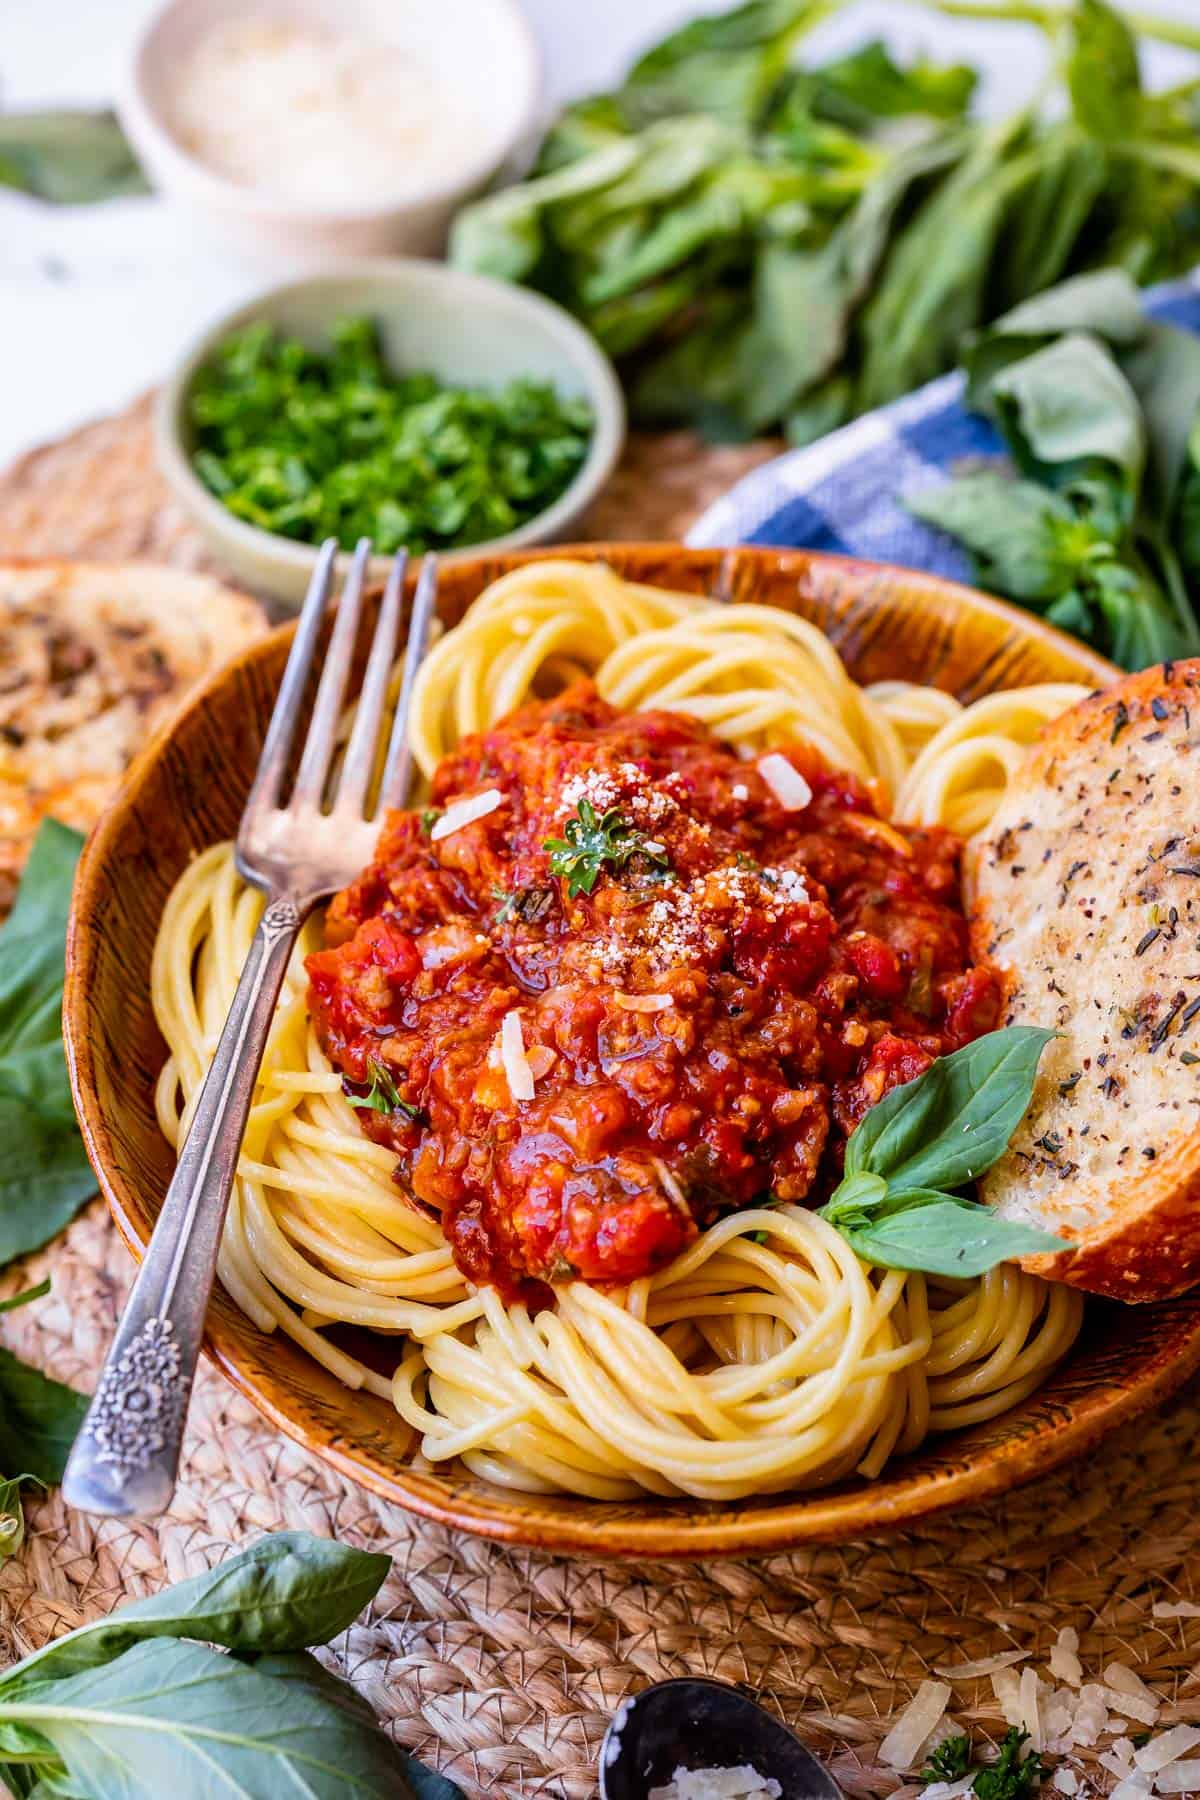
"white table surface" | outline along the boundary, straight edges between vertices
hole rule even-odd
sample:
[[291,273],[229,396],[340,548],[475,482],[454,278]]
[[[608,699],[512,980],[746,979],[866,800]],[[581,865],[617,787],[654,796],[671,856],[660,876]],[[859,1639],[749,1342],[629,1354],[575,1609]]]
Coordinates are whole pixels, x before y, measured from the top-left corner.
[[[215,316],[288,270],[248,267],[197,242],[188,217],[154,197],[81,208],[52,208],[0,190],[0,467],[19,452],[124,404],[165,372],[184,344]],[[0,0],[0,104],[5,108],[107,103],[117,90],[133,35],[151,7],[148,0]],[[524,0],[545,52],[547,103],[614,83],[636,50],[698,10],[720,10],[709,0]],[[1041,36],[1022,27],[948,21],[887,0],[862,0],[809,40],[821,53],[847,48],[876,32],[896,46],[974,61],[987,70],[982,102],[988,111],[1006,110],[1028,91],[1040,68]],[[1155,85],[1196,72],[1197,58],[1167,49],[1152,50],[1146,71]],[[1146,0],[1156,11],[1200,22],[1200,0]],[[437,0],[409,0],[434,9]]]

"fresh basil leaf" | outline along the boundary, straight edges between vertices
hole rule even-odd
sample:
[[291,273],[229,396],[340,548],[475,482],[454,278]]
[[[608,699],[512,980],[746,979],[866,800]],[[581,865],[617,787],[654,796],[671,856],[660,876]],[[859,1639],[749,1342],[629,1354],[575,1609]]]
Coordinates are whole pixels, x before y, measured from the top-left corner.
[[1106,472],[1120,495],[1122,516],[1128,523],[1133,517],[1147,454],[1145,427],[1137,397],[1106,346],[1085,333],[1070,333],[1000,372],[990,380],[989,400],[1022,473],[1053,488],[1065,489],[1078,480]]
[[1029,1026],[1010,1026],[984,1035],[954,1053],[936,1060],[922,1075],[895,1088],[869,1111],[848,1140],[845,1161],[846,1176],[869,1173],[885,1177],[890,1195],[904,1189],[954,1189],[982,1175],[1003,1152],[1029,1103],[1040,1056],[1053,1031]]
[[1075,0],[1069,15],[1070,48],[1066,67],[1067,83],[1075,118],[1083,128],[1095,134],[1103,142],[1116,140],[1136,127],[1140,116],[1141,85],[1136,42],[1127,22],[1102,0]]
[[991,275],[996,287],[996,302],[1005,307],[1021,303],[1024,297],[1052,287],[1062,276],[1099,200],[1111,180],[1111,154],[1102,143],[1082,135],[1067,121],[1048,129],[1019,192],[1008,208]]
[[786,68],[794,40],[834,8],[827,0],[749,0],[729,12],[694,18],[646,52],[629,71],[621,96],[623,102],[637,101],[642,118],[701,111],[742,123],[752,123],[761,114]]
[[856,50],[812,71],[813,105],[818,114],[858,133],[869,134],[884,120],[917,115],[950,121],[965,116],[978,81],[977,71],[965,65],[937,65],[920,55],[905,67],[897,64],[883,41],[875,38]]
[[66,926],[76,865],[83,839],[55,820],[45,820],[35,838],[11,914],[0,931],[0,1139],[6,1150],[0,1173],[0,1267],[53,1239],[96,1188],[76,1125],[61,1039],[61,1018]]
[[1011,362],[1019,361],[1066,333],[1085,332],[1123,350],[1138,344],[1148,329],[1137,286],[1122,269],[1107,268],[1066,279],[1047,291],[1024,300],[983,329],[969,336],[963,348],[963,363],[968,379],[968,404],[985,410],[990,380]]
[[390,1558],[302,1532],[272,1533],[206,1572],[127,1605],[55,1641],[0,1674],[0,1698],[15,1685],[60,1678],[109,1661],[142,1639],[184,1636],[220,1645],[240,1653],[284,1653],[323,1643],[347,1627],[377,1593],[390,1567]]
[[[251,1665],[258,1672],[308,1689],[357,1718],[365,1725],[374,1725],[375,1719],[370,1707],[356,1690],[330,1673],[309,1654],[302,1652],[253,1659]],[[408,1752],[397,1750],[397,1758],[416,1800],[465,1800],[462,1790],[454,1782],[427,1768]]]
[[1155,663],[1200,652],[1200,631],[1185,599],[1182,604],[1187,617],[1181,618],[1175,613],[1165,592],[1146,569],[1132,561],[1100,563],[1090,571],[1085,592],[1104,623],[1098,639],[1112,659],[1126,669],[1137,670]]
[[131,194],[144,194],[150,190],[113,112],[62,111],[0,114],[0,184],[57,204],[85,204]]
[[243,1800],[274,1800],[287,1791],[316,1800],[413,1800],[400,1753],[357,1705],[331,1696],[323,1683],[278,1678],[199,1644],[167,1640],[136,1645],[109,1663],[60,1680],[41,1682],[17,1693],[0,1693],[0,1721],[31,1727],[51,1744],[66,1768],[70,1790],[92,1800],[163,1800],[207,1800],[217,1792],[240,1795]]
[[1122,368],[1138,398],[1146,424],[1149,453],[1146,490],[1143,501],[1145,511],[1164,529],[1172,528],[1181,487],[1190,467],[1189,443],[1200,416],[1200,335],[1157,322],[1148,327],[1142,341],[1122,358]]
[[919,1271],[934,1275],[967,1278],[982,1275],[999,1263],[1024,1256],[1070,1249],[1071,1245],[1049,1233],[1005,1219],[990,1208],[944,1196],[938,1200],[895,1211],[864,1228],[849,1230],[844,1234],[857,1255],[866,1263],[885,1268]]
[[1104,545],[1104,539],[1059,495],[1030,481],[1016,480],[996,471],[979,471],[905,497],[905,505],[914,516],[954,537],[972,554],[981,584],[1006,596],[1028,602],[1048,602],[1060,596],[1077,578],[1081,567]]
[[0,1347],[0,1469],[24,1468],[37,1479],[47,1483],[60,1482],[69,1451],[87,1410],[86,1398],[21,1361],[8,1350]]

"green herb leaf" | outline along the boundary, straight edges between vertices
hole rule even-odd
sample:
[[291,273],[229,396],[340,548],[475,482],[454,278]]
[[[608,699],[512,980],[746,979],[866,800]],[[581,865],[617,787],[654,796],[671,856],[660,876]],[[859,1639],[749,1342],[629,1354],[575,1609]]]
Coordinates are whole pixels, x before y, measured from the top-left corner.
[[400,1112],[412,1123],[424,1123],[425,1116],[421,1109],[402,1099],[386,1063],[371,1057],[367,1062],[371,1075],[371,1082],[365,1094],[358,1092],[355,1085],[347,1080],[343,1080],[343,1091],[352,1108],[372,1110],[386,1116]]
[[607,867],[615,871],[622,869],[635,857],[640,857],[652,868],[667,869],[670,861],[661,848],[652,847],[652,841],[628,822],[615,806],[599,817],[591,802],[581,798],[575,816],[566,821],[563,838],[546,839],[542,847],[549,855],[550,873],[568,881],[567,895],[570,899],[581,892],[591,894],[602,870]]
[[1102,0],[1075,0],[1070,13],[1071,46],[1067,62],[1067,82],[1074,113],[1078,123],[1104,142],[1134,130],[1139,119],[1141,87],[1136,41],[1126,21]]
[[977,1800],[1025,1800],[1041,1783],[1044,1771],[1040,1754],[1034,1750],[1022,1758],[1021,1751],[1029,1736],[1026,1731],[1012,1727],[1005,1733],[996,1762],[981,1766],[975,1775],[974,1792]]
[[1048,1232],[1013,1222],[986,1206],[920,1190],[897,1196],[897,1209],[863,1226],[839,1226],[854,1252],[865,1262],[878,1267],[920,1271],[938,1276],[964,1278],[980,1276],[1001,1262],[1029,1255],[1059,1252],[1071,1246]]
[[61,1015],[66,922],[81,836],[50,819],[41,825],[24,872],[14,907],[0,934],[0,1140],[6,1147],[0,1175],[0,1266],[45,1244],[58,1233],[96,1188],[75,1121],[61,1040]]
[[0,114],[0,184],[56,204],[85,204],[150,191],[113,112],[62,111]]
[[64,1678],[111,1661],[144,1639],[186,1637],[218,1644],[240,1654],[282,1654],[326,1642],[348,1626],[377,1593],[390,1568],[390,1559],[300,1531],[266,1535],[248,1549],[227,1557],[212,1570],[131,1603],[48,1644],[17,1665],[0,1672],[0,1700],[14,1688]]
[[26,1469],[35,1478],[49,1484],[60,1482],[66,1460],[87,1408],[86,1398],[19,1360],[8,1350],[0,1347],[0,1469]]
[[325,1682],[270,1673],[197,1644],[168,1640],[137,1645],[112,1661],[61,1680],[33,1683],[18,1692],[0,1691],[0,1723],[36,1732],[57,1754],[67,1773],[67,1792],[84,1800],[111,1800],[118,1788],[123,1800],[160,1800],[168,1793],[184,1800],[202,1800],[219,1789],[252,1800],[275,1800],[284,1792],[302,1793],[314,1800],[412,1800],[402,1757],[349,1693],[331,1694]]
[[923,1782],[953,1782],[965,1776],[971,1767],[971,1747],[969,1737],[965,1734],[945,1739],[929,1754],[919,1777]]
[[845,1165],[847,1175],[868,1173],[885,1178],[890,1194],[912,1187],[948,1191],[982,1175],[1002,1153],[1030,1102],[1038,1061],[1053,1031],[1029,1026],[1011,1026],[984,1035],[954,1053],[936,1060],[922,1075],[895,1088],[868,1112],[847,1142]]

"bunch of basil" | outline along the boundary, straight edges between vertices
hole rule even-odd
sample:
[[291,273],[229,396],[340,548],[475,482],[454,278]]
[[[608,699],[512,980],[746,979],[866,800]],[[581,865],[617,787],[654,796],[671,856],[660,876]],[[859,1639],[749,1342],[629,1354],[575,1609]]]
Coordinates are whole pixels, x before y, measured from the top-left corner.
[[[5,1147],[0,1169],[0,1269],[51,1241],[96,1188],[75,1121],[61,1037],[65,931],[81,837],[52,819],[43,824],[31,852],[13,909],[0,932],[0,1142]],[[21,1481],[58,1482],[87,1404],[79,1394],[30,1367],[0,1345],[0,1563],[20,1547],[24,1528],[19,1496]],[[39,1299],[49,1290],[48,1282],[0,1303],[1,1312]]]
[[308,1653],[348,1627],[383,1585],[391,1560],[301,1532],[271,1535],[207,1573],[122,1608],[45,1646],[0,1675],[0,1778],[20,1800],[151,1800],[204,1800],[217,1793],[257,1800],[302,1793],[311,1800],[463,1800],[458,1786],[424,1767],[385,1738],[366,1703]]
[[1146,317],[1129,276],[1114,269],[1076,278],[1020,306],[966,342],[967,402],[994,419],[1020,475],[981,467],[905,500],[914,514],[954,536],[973,554],[981,582],[1082,638],[1128,669],[1200,651],[1200,336]]
[[[694,20],[641,57],[618,91],[572,105],[548,133],[531,180],[470,205],[455,222],[450,255],[461,266],[537,287],[567,305],[624,364],[635,417],[646,423],[691,422],[715,437],[746,437],[782,423],[799,443],[909,390],[954,364],[962,334],[1075,271],[1110,263],[1145,282],[1189,265],[1200,251],[1200,82],[1152,95],[1142,91],[1133,32],[1103,0],[1073,0],[1063,9],[1016,0],[990,0],[985,16],[1043,23],[1056,77],[1012,119],[990,125],[967,117],[975,71],[921,61],[900,69],[878,43],[812,69],[792,66],[797,41],[843,0],[751,0],[726,14]],[[1200,50],[1200,30],[1173,22],[1161,31]],[[944,0],[946,10],[971,16],[971,0]]]

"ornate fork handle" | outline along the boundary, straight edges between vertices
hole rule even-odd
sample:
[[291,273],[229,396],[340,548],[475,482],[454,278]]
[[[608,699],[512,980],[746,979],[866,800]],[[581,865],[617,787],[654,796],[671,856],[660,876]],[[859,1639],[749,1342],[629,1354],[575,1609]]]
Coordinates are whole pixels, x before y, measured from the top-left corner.
[[287,893],[272,895],[259,924],[154,1233],[69,1460],[62,1486],[68,1504],[93,1512],[121,1516],[158,1514],[169,1505],[175,1486],[182,1437],[227,1208],[254,1089],[278,996],[299,929],[313,902]]

